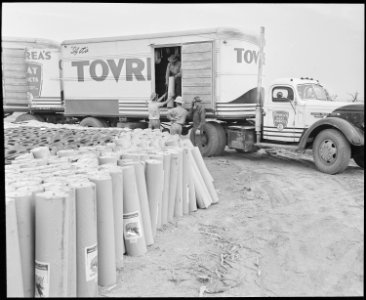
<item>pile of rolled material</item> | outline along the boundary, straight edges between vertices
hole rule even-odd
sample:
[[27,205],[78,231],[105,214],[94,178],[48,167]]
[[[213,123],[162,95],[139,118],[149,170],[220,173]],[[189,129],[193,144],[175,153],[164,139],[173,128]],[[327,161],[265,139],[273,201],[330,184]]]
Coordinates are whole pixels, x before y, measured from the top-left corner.
[[118,271],[123,269],[123,255],[139,256],[145,254],[154,242],[158,229],[177,218],[219,202],[213,180],[198,149],[189,140],[155,130],[143,129],[136,129],[132,131],[122,131],[109,144],[60,150],[53,156],[47,146],[37,147],[13,160],[11,165],[5,165],[6,181],[6,226],[7,266],[7,278],[8,296],[27,297],[93,297],[98,295],[98,287],[113,287],[116,283]]
[[112,127],[103,128],[83,127],[78,125],[58,124],[47,123],[35,121],[28,121],[20,124],[4,123],[4,152],[5,164],[10,164],[12,160],[13,160],[20,155],[25,154],[35,147],[39,147],[46,146],[50,148],[50,152],[54,155],[60,150],[73,149],[77,150],[79,147],[88,146],[104,145],[111,142],[114,138],[127,129]]

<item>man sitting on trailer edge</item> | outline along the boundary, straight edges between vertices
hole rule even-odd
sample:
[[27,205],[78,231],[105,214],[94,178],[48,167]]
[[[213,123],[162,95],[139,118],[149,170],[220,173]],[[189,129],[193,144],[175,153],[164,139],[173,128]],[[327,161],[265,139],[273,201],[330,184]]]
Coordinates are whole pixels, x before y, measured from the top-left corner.
[[187,110],[182,106],[183,102],[183,101],[182,97],[178,96],[175,100],[174,102],[178,104],[177,105],[176,107],[169,110],[167,114],[167,118],[172,122],[170,132],[171,135],[177,134],[181,135],[183,126],[185,124],[186,118],[188,114]]

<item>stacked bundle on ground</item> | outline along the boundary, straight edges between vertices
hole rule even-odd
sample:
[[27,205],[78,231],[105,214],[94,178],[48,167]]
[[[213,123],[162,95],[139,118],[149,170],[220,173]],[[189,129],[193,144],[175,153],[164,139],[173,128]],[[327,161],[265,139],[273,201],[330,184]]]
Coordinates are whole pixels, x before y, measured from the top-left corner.
[[154,242],[157,233],[160,228],[177,218],[195,211],[199,208],[207,208],[218,201],[212,178],[206,167],[197,147],[193,147],[189,140],[163,133],[158,130],[138,129],[133,131],[123,130],[111,142],[101,146],[85,146],[78,149],[61,149],[53,156],[47,146],[35,147],[28,153],[18,157],[5,168],[6,176],[7,232],[8,262],[15,266],[7,274],[9,295],[21,296],[58,297],[93,297],[98,295],[98,287],[113,287],[116,283],[118,270],[123,268],[123,254],[135,256],[143,255]]

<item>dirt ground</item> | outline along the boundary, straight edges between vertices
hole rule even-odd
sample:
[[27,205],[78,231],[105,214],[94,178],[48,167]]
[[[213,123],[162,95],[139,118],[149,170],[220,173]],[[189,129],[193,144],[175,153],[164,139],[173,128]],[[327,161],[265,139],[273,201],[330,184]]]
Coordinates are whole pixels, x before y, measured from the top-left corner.
[[177,219],[158,231],[154,245],[150,246],[147,254],[141,257],[125,256],[124,267],[119,273],[119,284],[109,291],[101,290],[101,296],[149,297],[248,296],[363,296],[364,240],[364,170],[351,163],[344,173],[337,175],[327,175],[316,170],[311,158],[306,155],[297,156],[289,153],[268,153],[263,150],[250,154],[240,154],[230,149],[223,157],[204,158],[208,168],[214,178],[220,199],[220,203]]

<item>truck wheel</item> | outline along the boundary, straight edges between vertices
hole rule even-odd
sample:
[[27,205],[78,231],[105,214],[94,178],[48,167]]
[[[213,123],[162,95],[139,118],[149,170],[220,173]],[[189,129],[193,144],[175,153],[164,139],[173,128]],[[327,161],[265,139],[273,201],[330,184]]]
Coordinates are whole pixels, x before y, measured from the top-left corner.
[[315,164],[320,171],[329,174],[333,174],[340,173],[344,171],[348,165],[351,157],[351,148],[348,142],[342,133],[336,130],[332,129],[328,129],[319,133],[316,137],[313,146],[313,156]]
[[222,135],[218,132],[220,132],[215,125],[214,125],[210,122],[211,123],[206,123],[203,128],[203,133],[197,140],[196,138],[197,143],[196,143],[199,148],[202,155],[203,156],[212,156],[221,151],[222,146],[222,142],[220,142],[220,136],[222,140]]
[[80,122],[80,126],[87,127],[107,127],[106,121],[92,117],[86,117]]
[[22,114],[16,117],[15,122],[20,122],[34,120],[41,122],[44,122],[44,119],[39,115],[34,115],[27,113],[23,114]]
[[357,165],[364,169],[364,146],[360,147],[357,147],[354,152],[353,157],[353,159]]
[[216,152],[213,153],[214,156],[218,156],[222,155],[225,149],[225,147],[227,143],[226,133],[224,127],[223,129],[222,125],[216,122],[208,122],[208,123],[212,124],[216,127],[218,138],[219,136],[219,144],[217,148],[216,147]]

